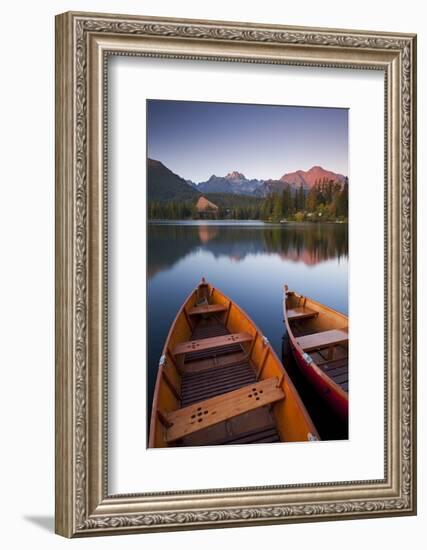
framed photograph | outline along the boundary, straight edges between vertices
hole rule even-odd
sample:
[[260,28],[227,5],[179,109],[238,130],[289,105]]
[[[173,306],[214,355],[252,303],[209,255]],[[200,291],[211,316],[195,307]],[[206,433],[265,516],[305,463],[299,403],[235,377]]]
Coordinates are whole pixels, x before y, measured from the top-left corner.
[[56,17],[56,533],[68,537],[416,514],[416,427],[415,423],[416,277],[415,191],[416,35],[68,12]]

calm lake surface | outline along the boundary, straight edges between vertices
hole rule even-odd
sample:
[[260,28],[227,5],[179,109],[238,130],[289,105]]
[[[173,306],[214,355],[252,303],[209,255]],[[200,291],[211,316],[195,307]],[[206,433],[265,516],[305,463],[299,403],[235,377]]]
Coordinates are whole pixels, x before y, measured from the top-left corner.
[[149,417],[159,360],[168,331],[177,311],[191,291],[203,276],[242,307],[270,340],[278,355],[282,358],[282,340],[284,329],[282,307],[283,287],[285,283],[293,290],[311,297],[343,313],[348,314],[348,224],[268,224],[261,222],[192,221],[148,223],[148,395]]

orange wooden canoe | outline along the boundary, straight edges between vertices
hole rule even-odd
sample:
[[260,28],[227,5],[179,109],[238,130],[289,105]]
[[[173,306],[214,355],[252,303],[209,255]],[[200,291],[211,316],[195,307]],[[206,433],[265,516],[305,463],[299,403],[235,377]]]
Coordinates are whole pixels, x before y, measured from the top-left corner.
[[220,291],[203,280],[190,294],[179,311],[169,331],[160,360],[153,400],[149,439],[149,447],[261,443],[316,440],[319,436],[292,382],[271,346],[260,330],[242,309]]
[[294,357],[302,372],[328,406],[344,421],[348,421],[348,317],[316,301],[292,291],[285,285],[284,299],[283,303],[284,319]]

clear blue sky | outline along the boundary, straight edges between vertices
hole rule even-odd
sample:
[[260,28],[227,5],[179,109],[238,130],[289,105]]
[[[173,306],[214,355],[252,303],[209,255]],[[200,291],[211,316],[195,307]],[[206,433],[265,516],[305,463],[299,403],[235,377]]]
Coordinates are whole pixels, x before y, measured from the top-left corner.
[[344,109],[200,102],[160,100],[147,100],[147,127],[148,157],[161,161],[179,176],[198,182],[206,180],[213,174],[221,177],[234,170],[241,172],[248,178],[277,179],[286,173],[300,169],[307,170],[316,165],[348,176],[348,110]]

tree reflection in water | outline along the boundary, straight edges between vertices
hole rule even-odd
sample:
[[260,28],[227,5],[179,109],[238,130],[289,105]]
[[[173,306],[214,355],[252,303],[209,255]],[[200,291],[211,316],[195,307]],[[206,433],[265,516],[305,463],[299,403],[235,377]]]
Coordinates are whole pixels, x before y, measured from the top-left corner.
[[187,224],[181,223],[171,224],[154,223],[148,225],[148,276],[151,277],[160,271],[167,270],[184,257],[201,248],[217,258],[224,256],[235,261],[244,260],[248,255],[273,254],[283,259],[314,266],[322,262],[332,259],[348,258],[348,224],[286,224],[281,225],[261,224],[248,225],[244,224],[215,225],[207,224]]

